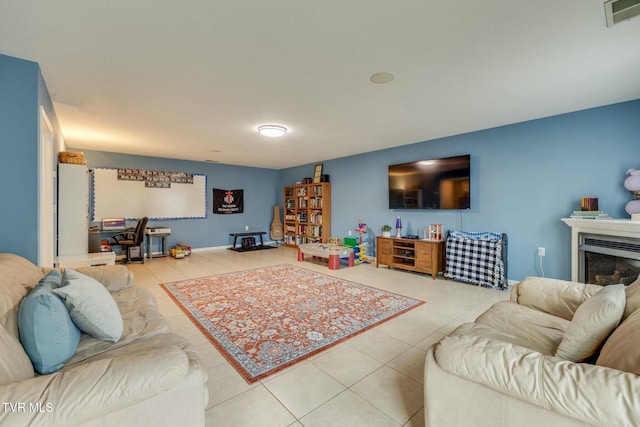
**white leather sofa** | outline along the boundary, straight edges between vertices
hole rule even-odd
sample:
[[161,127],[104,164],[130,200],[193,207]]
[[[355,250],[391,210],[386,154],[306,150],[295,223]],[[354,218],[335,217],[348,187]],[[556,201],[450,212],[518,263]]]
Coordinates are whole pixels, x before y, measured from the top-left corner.
[[97,280],[105,286],[115,301],[122,317],[122,336],[114,342],[97,339],[82,332],[76,352],[59,371],[48,374],[36,374],[21,343],[17,320],[20,303],[48,271],[37,267],[25,259],[12,254],[2,253],[0,257],[0,403],[0,426],[151,426],[168,425],[203,426],[207,400],[206,373],[198,355],[184,338],[171,333],[166,319],[158,312],[155,299],[148,290],[133,286],[133,275],[123,266],[89,267],[76,270]]
[[427,427],[452,426],[496,427],[511,426],[640,426],[640,289],[640,279],[625,288],[621,285],[604,287],[565,281],[531,277],[521,282],[512,289],[510,301],[498,302],[472,323],[462,325],[427,351],[424,375],[425,423]]

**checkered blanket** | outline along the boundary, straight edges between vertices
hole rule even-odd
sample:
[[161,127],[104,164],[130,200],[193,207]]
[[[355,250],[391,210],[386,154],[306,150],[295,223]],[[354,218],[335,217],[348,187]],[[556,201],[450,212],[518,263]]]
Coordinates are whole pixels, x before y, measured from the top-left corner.
[[504,271],[504,264],[502,258],[502,240],[493,236],[481,239],[475,238],[460,237],[447,239],[446,246],[446,269],[445,276],[454,280],[483,286],[505,288],[507,287]]

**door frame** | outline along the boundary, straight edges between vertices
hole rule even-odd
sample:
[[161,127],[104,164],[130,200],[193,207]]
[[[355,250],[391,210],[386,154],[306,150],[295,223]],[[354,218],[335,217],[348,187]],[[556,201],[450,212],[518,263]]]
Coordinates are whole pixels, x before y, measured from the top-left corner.
[[54,226],[55,222],[54,181],[55,175],[53,153],[54,137],[53,128],[49,119],[42,105],[40,105],[39,112],[38,171],[38,232],[37,236],[38,246],[38,265],[42,267],[54,267],[55,243],[55,231]]

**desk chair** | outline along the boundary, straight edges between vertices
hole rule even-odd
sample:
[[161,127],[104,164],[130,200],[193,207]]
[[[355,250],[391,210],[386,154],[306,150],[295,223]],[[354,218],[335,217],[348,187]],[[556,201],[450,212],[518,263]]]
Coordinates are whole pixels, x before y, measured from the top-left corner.
[[143,217],[139,219],[135,228],[131,228],[124,232],[116,235],[112,237],[112,246],[121,246],[125,255],[123,263],[128,263],[134,261],[139,261],[144,263],[144,251],[142,247],[146,226],[148,221],[148,217]]

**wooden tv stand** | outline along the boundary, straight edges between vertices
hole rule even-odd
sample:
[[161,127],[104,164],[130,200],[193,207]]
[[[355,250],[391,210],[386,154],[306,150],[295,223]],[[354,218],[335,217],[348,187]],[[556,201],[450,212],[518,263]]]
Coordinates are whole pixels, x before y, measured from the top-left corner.
[[430,274],[435,279],[438,272],[444,271],[444,241],[437,241],[414,239],[396,238],[376,237],[376,268],[381,264],[390,267]]

